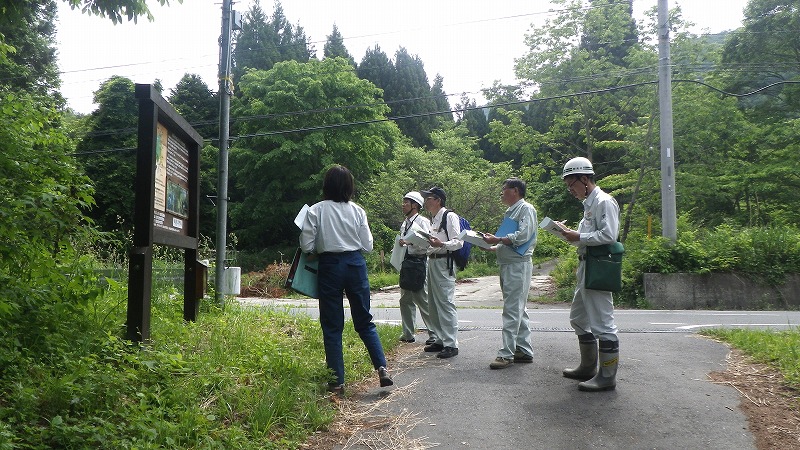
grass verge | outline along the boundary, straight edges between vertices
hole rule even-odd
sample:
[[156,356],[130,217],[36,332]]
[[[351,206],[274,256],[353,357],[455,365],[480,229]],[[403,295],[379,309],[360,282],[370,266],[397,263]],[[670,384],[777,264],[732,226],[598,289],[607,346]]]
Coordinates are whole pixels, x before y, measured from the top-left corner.
[[794,389],[800,389],[800,327],[783,331],[742,329],[711,329],[702,331],[702,334],[728,343],[746,353],[756,361],[770,365],[778,369],[782,374],[787,384]]
[[[33,352],[6,342],[0,350],[0,449],[90,448],[187,449],[295,449],[310,433],[325,428],[337,412],[324,391],[330,376],[326,368],[319,323],[308,316],[289,314],[287,310],[247,308],[231,305],[223,311],[205,306],[195,324],[182,321],[182,297],[167,289],[153,299],[152,342],[147,346],[132,346],[95,320],[102,316],[103,324],[124,322],[123,291],[113,292],[99,305],[92,305],[93,311],[67,318],[61,336],[49,335],[52,344]],[[348,384],[374,375],[369,358],[351,324],[346,325],[343,340]],[[395,345],[395,326],[377,326],[387,352]]]

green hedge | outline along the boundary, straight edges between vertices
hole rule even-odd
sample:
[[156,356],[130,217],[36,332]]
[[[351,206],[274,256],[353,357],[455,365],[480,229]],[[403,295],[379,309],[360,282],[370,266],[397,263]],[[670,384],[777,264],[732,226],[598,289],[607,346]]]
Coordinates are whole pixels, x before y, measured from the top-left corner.
[[[650,237],[640,234],[631,234],[625,242],[626,253],[623,262],[623,291],[615,296],[615,303],[629,307],[648,307],[644,295],[643,277],[644,273],[738,273],[764,285],[778,285],[784,282],[787,274],[800,273],[800,229],[793,227],[736,228],[729,225],[721,225],[713,229],[692,229],[681,227],[675,246],[663,237]],[[559,292],[559,300],[570,301],[575,282],[574,271],[578,263],[573,256],[563,259],[553,273]]]

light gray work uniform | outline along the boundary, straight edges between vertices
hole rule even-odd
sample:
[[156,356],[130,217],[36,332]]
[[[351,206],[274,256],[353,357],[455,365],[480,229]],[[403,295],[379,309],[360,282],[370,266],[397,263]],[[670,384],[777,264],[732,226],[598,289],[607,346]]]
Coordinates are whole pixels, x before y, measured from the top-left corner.
[[[419,309],[420,314],[425,325],[428,330],[429,337],[435,339],[435,333],[430,324],[428,300],[428,283],[426,274],[426,279],[422,289],[417,291],[406,290],[401,288],[400,293],[399,307],[401,315],[402,339],[413,339],[416,331],[416,310]],[[427,233],[430,233],[430,221],[425,217],[417,213],[411,218],[407,218],[400,227],[400,236],[404,237],[413,224],[415,224]],[[404,250],[404,256],[407,249],[408,256],[427,259],[427,252],[425,248],[421,248],[412,244],[408,244]]]
[[615,199],[603,191],[599,187],[595,188],[583,202],[585,212],[577,230],[580,234],[580,241],[571,243],[577,246],[579,261],[577,272],[577,284],[570,312],[570,323],[578,336],[590,333],[599,339],[609,341],[618,342],[617,328],[614,322],[614,312],[612,292],[588,289],[584,288],[585,261],[586,247],[613,243],[617,240],[619,231],[619,207]]
[[442,207],[431,220],[431,234],[443,242],[444,246],[439,248],[433,247],[428,248],[428,260],[427,275],[430,323],[436,335],[436,344],[440,344],[446,347],[458,348],[457,332],[458,328],[458,321],[454,298],[455,293],[456,271],[455,265],[452,261],[448,262],[447,251],[458,251],[463,245],[463,241],[456,237],[461,231],[458,215],[454,213],[447,214],[446,229],[439,230],[446,210]]
[[[498,352],[497,356],[507,359],[512,359],[516,350],[533,357],[529,319],[526,307],[529,293],[532,275],[532,256],[536,243],[538,223],[536,209],[522,198],[506,210],[504,217],[515,221],[518,225],[518,230],[505,236],[512,241],[510,246],[501,243],[496,245],[496,257],[500,270],[500,284],[503,295],[502,332],[502,340],[503,346]],[[521,255],[514,249],[532,240],[530,245]]]

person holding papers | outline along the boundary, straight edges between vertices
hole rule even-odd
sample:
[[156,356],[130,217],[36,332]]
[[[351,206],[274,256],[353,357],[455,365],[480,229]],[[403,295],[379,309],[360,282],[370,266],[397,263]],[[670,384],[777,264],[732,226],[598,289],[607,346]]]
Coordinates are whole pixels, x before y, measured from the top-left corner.
[[500,270],[500,284],[503,295],[502,332],[502,348],[498,351],[497,356],[490,364],[490,369],[503,369],[515,363],[533,363],[533,351],[531,341],[531,333],[526,305],[528,300],[533,268],[532,258],[537,236],[537,214],[535,208],[525,200],[526,184],[522,179],[511,178],[504,181],[501,193],[501,200],[508,208],[505,213],[503,222],[495,235],[484,233],[484,242],[495,245],[490,249],[496,252],[496,257]]
[[458,214],[445,214],[446,193],[441,187],[433,187],[420,193],[424,196],[424,207],[432,216],[431,230],[429,242],[427,274],[430,324],[435,332],[435,341],[424,348],[424,352],[437,352],[437,358],[449,358],[459,354],[457,335],[458,329],[458,319],[454,300],[455,292],[455,272],[452,259],[448,253],[460,249],[464,242],[457,237],[461,231]]
[[[581,357],[579,366],[574,369],[563,369],[563,376],[582,381],[578,385],[579,390],[588,391],[600,391],[614,389],[616,385],[616,375],[618,363],[619,345],[614,317],[612,292],[584,288],[584,283],[586,247],[615,243],[619,232],[619,206],[613,197],[603,191],[595,184],[593,166],[587,158],[577,157],[569,160],[563,168],[562,179],[570,194],[583,203],[583,217],[575,231],[559,223],[564,237],[577,248],[579,262],[577,270],[577,283],[570,311],[570,323],[578,337]],[[599,372],[598,369],[598,339],[599,343]]]
[[390,386],[393,382],[386,369],[387,364],[380,340],[370,312],[370,289],[365,258],[361,252],[373,250],[373,239],[364,209],[350,201],[354,192],[354,178],[346,167],[335,165],[326,172],[323,183],[324,200],[315,204],[308,209],[299,238],[302,252],[316,254],[318,258],[318,281],[319,309],[327,366],[335,375],[335,382],[329,384],[329,390],[338,395],[343,395],[345,378],[342,339],[344,324],[343,291],[347,295],[354,327],[366,347],[372,363],[378,374],[381,387]]
[[[416,331],[416,313],[417,307],[428,332],[429,337],[425,344],[429,345],[435,342],[436,335],[430,324],[428,301],[427,277],[422,289],[415,291],[401,288],[400,292],[399,309],[400,307],[402,334],[399,341],[410,343],[415,341],[414,335]],[[426,233],[430,233],[430,220],[420,214],[424,201],[421,194],[416,191],[411,191],[404,196],[402,202],[402,208],[405,218],[400,229],[400,245],[406,249],[404,258],[417,258],[427,260],[427,246],[416,245],[403,239],[413,227],[417,227]]]

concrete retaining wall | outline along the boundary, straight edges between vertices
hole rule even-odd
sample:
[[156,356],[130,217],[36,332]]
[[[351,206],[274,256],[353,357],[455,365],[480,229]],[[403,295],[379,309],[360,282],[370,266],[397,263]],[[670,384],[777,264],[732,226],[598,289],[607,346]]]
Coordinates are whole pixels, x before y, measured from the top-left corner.
[[702,309],[735,310],[800,309],[800,274],[788,275],[783,286],[773,287],[761,285],[741,275],[733,274],[710,274],[706,275],[688,274],[652,274],[644,274],[644,285],[645,297],[653,309]]

